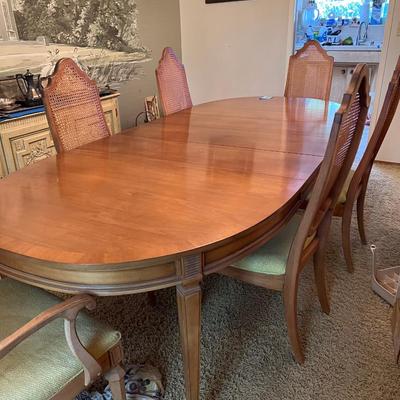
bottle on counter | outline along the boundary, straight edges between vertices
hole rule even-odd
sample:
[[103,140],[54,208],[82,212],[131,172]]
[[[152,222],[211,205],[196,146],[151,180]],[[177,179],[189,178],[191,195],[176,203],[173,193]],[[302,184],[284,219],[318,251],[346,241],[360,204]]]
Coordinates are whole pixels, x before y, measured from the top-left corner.
[[364,2],[364,3],[360,8],[360,22],[362,22],[369,23],[370,17],[370,3],[368,2]]
[[317,7],[315,0],[309,0],[305,9],[303,10],[302,15],[302,24],[304,29],[308,29],[309,26],[315,26],[318,24],[320,17],[320,12]]
[[332,27],[332,28],[336,26],[337,26],[336,17],[334,13],[332,11],[328,16],[328,21],[327,19],[326,26],[328,27]]
[[319,36],[318,38],[319,42],[323,43],[327,41],[328,29],[323,25],[321,25],[319,32]]
[[371,17],[371,24],[374,25],[380,25],[382,22],[382,8],[383,0],[373,0],[373,3]]
[[382,23],[384,24],[386,21],[388,16],[389,8],[389,4],[390,3],[386,2],[383,4],[382,11]]
[[306,33],[307,40],[313,40],[314,38],[314,30],[311,25],[307,28]]

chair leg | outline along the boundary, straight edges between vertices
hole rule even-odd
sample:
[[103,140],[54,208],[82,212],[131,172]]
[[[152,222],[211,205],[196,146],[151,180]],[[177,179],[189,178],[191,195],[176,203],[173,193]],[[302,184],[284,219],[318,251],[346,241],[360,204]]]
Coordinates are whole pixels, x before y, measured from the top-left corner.
[[319,251],[314,255],[314,272],[316,283],[318,296],[322,311],[329,316],[330,310],[330,303],[329,301],[326,280],[326,267],[325,263],[321,254],[317,254]]
[[352,212],[352,208],[353,202],[346,202],[342,219],[342,246],[347,267],[349,273],[353,273],[354,269],[352,257],[351,240],[351,228]]
[[357,214],[358,228],[362,244],[367,246],[367,241],[365,228],[364,219],[364,210],[367,187],[367,184],[363,184],[360,194],[357,200]]
[[330,228],[331,220],[331,216],[328,214],[322,222],[318,231],[319,245],[317,250],[314,255],[314,272],[318,296],[323,313],[330,314],[330,304],[328,296],[327,286],[326,279],[326,266],[325,261],[326,247]]
[[304,356],[300,339],[298,330],[297,315],[297,281],[296,284],[292,287],[290,291],[284,291],[284,299],[285,317],[287,325],[289,339],[291,346],[293,355],[296,361],[300,364],[304,364]]
[[124,378],[125,376],[125,372],[123,368],[119,365],[113,368],[105,374],[105,377],[109,383],[113,398],[113,400],[126,400],[125,382]]

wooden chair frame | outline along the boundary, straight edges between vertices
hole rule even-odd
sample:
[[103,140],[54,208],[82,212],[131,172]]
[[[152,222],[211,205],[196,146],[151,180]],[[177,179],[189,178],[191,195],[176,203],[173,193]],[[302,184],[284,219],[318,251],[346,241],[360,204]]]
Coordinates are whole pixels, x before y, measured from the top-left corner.
[[396,302],[394,306],[391,323],[392,327],[392,333],[395,355],[395,361],[400,364],[400,288],[397,293]]
[[[193,106],[187,81],[187,78],[184,66],[178,59],[172,48],[166,47],[163,51],[162,56],[159,62],[158,67],[155,71],[160,98],[163,109],[166,116],[191,107]],[[174,93],[170,93],[171,82],[168,81],[175,78],[176,87],[174,87]]]
[[[42,91],[46,114],[55,146],[58,153],[70,150],[74,148],[111,135],[104,115],[96,82],[90,79],[82,69],[70,58],[63,58],[58,61],[55,67],[53,74],[47,78],[47,82]],[[59,120],[59,114],[71,107],[75,107],[80,104],[82,108],[78,114],[74,109],[67,118],[72,121],[82,120],[94,116],[97,127],[95,136],[90,136],[87,128],[89,124],[74,136],[75,132],[68,130],[62,125],[66,118]],[[95,110],[95,114],[84,115],[86,105]],[[74,137],[79,139],[72,144],[68,143],[68,137]],[[72,74],[78,79],[73,79],[67,74]]]
[[103,373],[105,377],[109,382],[112,392],[114,400],[126,400],[124,377],[125,373],[121,365],[123,357],[123,353],[121,343],[119,343],[98,359],[96,360],[84,347],[80,341],[76,329],[76,319],[80,311],[85,308],[91,310],[95,308],[95,300],[89,295],[83,294],[76,296],[54,306],[43,312],[9,336],[0,341],[0,359],[5,356],[19,344],[30,336],[56,319],[63,318],[64,322],[66,339],[71,352],[77,357],[83,366],[84,372],[79,376],[67,384],[60,392],[53,396],[52,400],[69,400],[79,394],[85,387],[92,383]]
[[[310,40],[305,44],[303,48],[297,51],[294,55],[290,56],[285,92],[285,97],[307,97],[317,98],[322,100],[329,101],[331,89],[334,63],[334,58],[328,55],[318,42],[314,40]],[[304,93],[300,96],[298,93],[294,93],[294,86],[298,84],[299,80],[297,75],[300,63],[304,63],[304,59],[311,64],[316,62],[319,64],[323,63],[327,65],[328,69],[328,74],[325,82],[318,82],[318,84],[324,83],[322,90],[323,94],[322,96],[313,96],[308,93]],[[320,61],[307,60],[309,52],[315,49],[320,57]]]
[[382,108],[376,126],[370,139],[365,152],[354,174],[347,191],[346,200],[345,204],[338,204],[335,209],[334,215],[342,218],[342,245],[347,266],[349,273],[354,271],[351,247],[351,224],[353,208],[354,203],[357,201],[357,214],[358,228],[361,240],[365,246],[367,243],[364,220],[364,208],[367,188],[373,164],[378,153],[389,129],[397,109],[400,98],[400,56],[398,62],[388,88]]
[[[328,314],[330,310],[325,278],[326,270],[324,259],[326,246],[334,208],[355,157],[362,136],[369,105],[369,77],[367,65],[357,65],[349,86],[343,98],[342,104],[335,117],[327,149],[307,207],[291,247],[287,261],[286,274],[277,276],[261,274],[242,270],[231,266],[221,273],[268,289],[283,291],[284,305],[289,337],[295,359],[300,363],[305,362],[298,331],[297,316],[297,296],[299,276],[309,259],[314,256],[314,270],[319,300],[323,311]],[[359,110],[353,132],[347,129],[349,120],[354,119],[353,110],[353,104],[359,104]]]

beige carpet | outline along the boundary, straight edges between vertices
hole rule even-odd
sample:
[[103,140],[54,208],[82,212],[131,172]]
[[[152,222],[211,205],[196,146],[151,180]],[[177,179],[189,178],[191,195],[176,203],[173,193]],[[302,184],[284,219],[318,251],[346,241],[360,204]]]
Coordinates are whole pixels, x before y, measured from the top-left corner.
[[[327,316],[321,313],[314,288],[311,268],[307,268],[302,275],[299,297],[299,318],[307,362],[302,366],[296,365],[290,354],[280,294],[217,276],[209,277],[204,283],[204,298],[202,324],[201,398],[209,400],[220,399],[273,399],[330,399],[345,400],[352,399],[379,400],[400,399],[400,369],[394,363],[390,331],[391,308],[370,290],[370,251],[359,243],[355,222],[353,226],[354,252],[356,272],[352,275],[347,273],[340,248],[340,223],[335,219],[332,229],[327,258],[331,296],[331,315]],[[148,362],[160,368],[163,375],[168,400],[183,399],[183,377],[174,289],[158,291],[158,305],[152,309],[144,295],[99,299],[97,317],[108,321],[122,332],[127,362]],[[377,245],[380,264],[389,266],[400,264],[400,167],[377,165],[374,169],[368,194],[366,213],[369,240]]]

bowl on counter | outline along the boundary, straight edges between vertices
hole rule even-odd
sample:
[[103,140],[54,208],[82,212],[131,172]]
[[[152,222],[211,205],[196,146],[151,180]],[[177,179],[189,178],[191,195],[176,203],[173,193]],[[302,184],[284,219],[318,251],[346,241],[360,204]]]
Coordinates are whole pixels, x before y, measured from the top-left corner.
[[0,98],[0,110],[3,111],[7,111],[15,109],[17,107],[16,100],[17,99],[7,98]]

